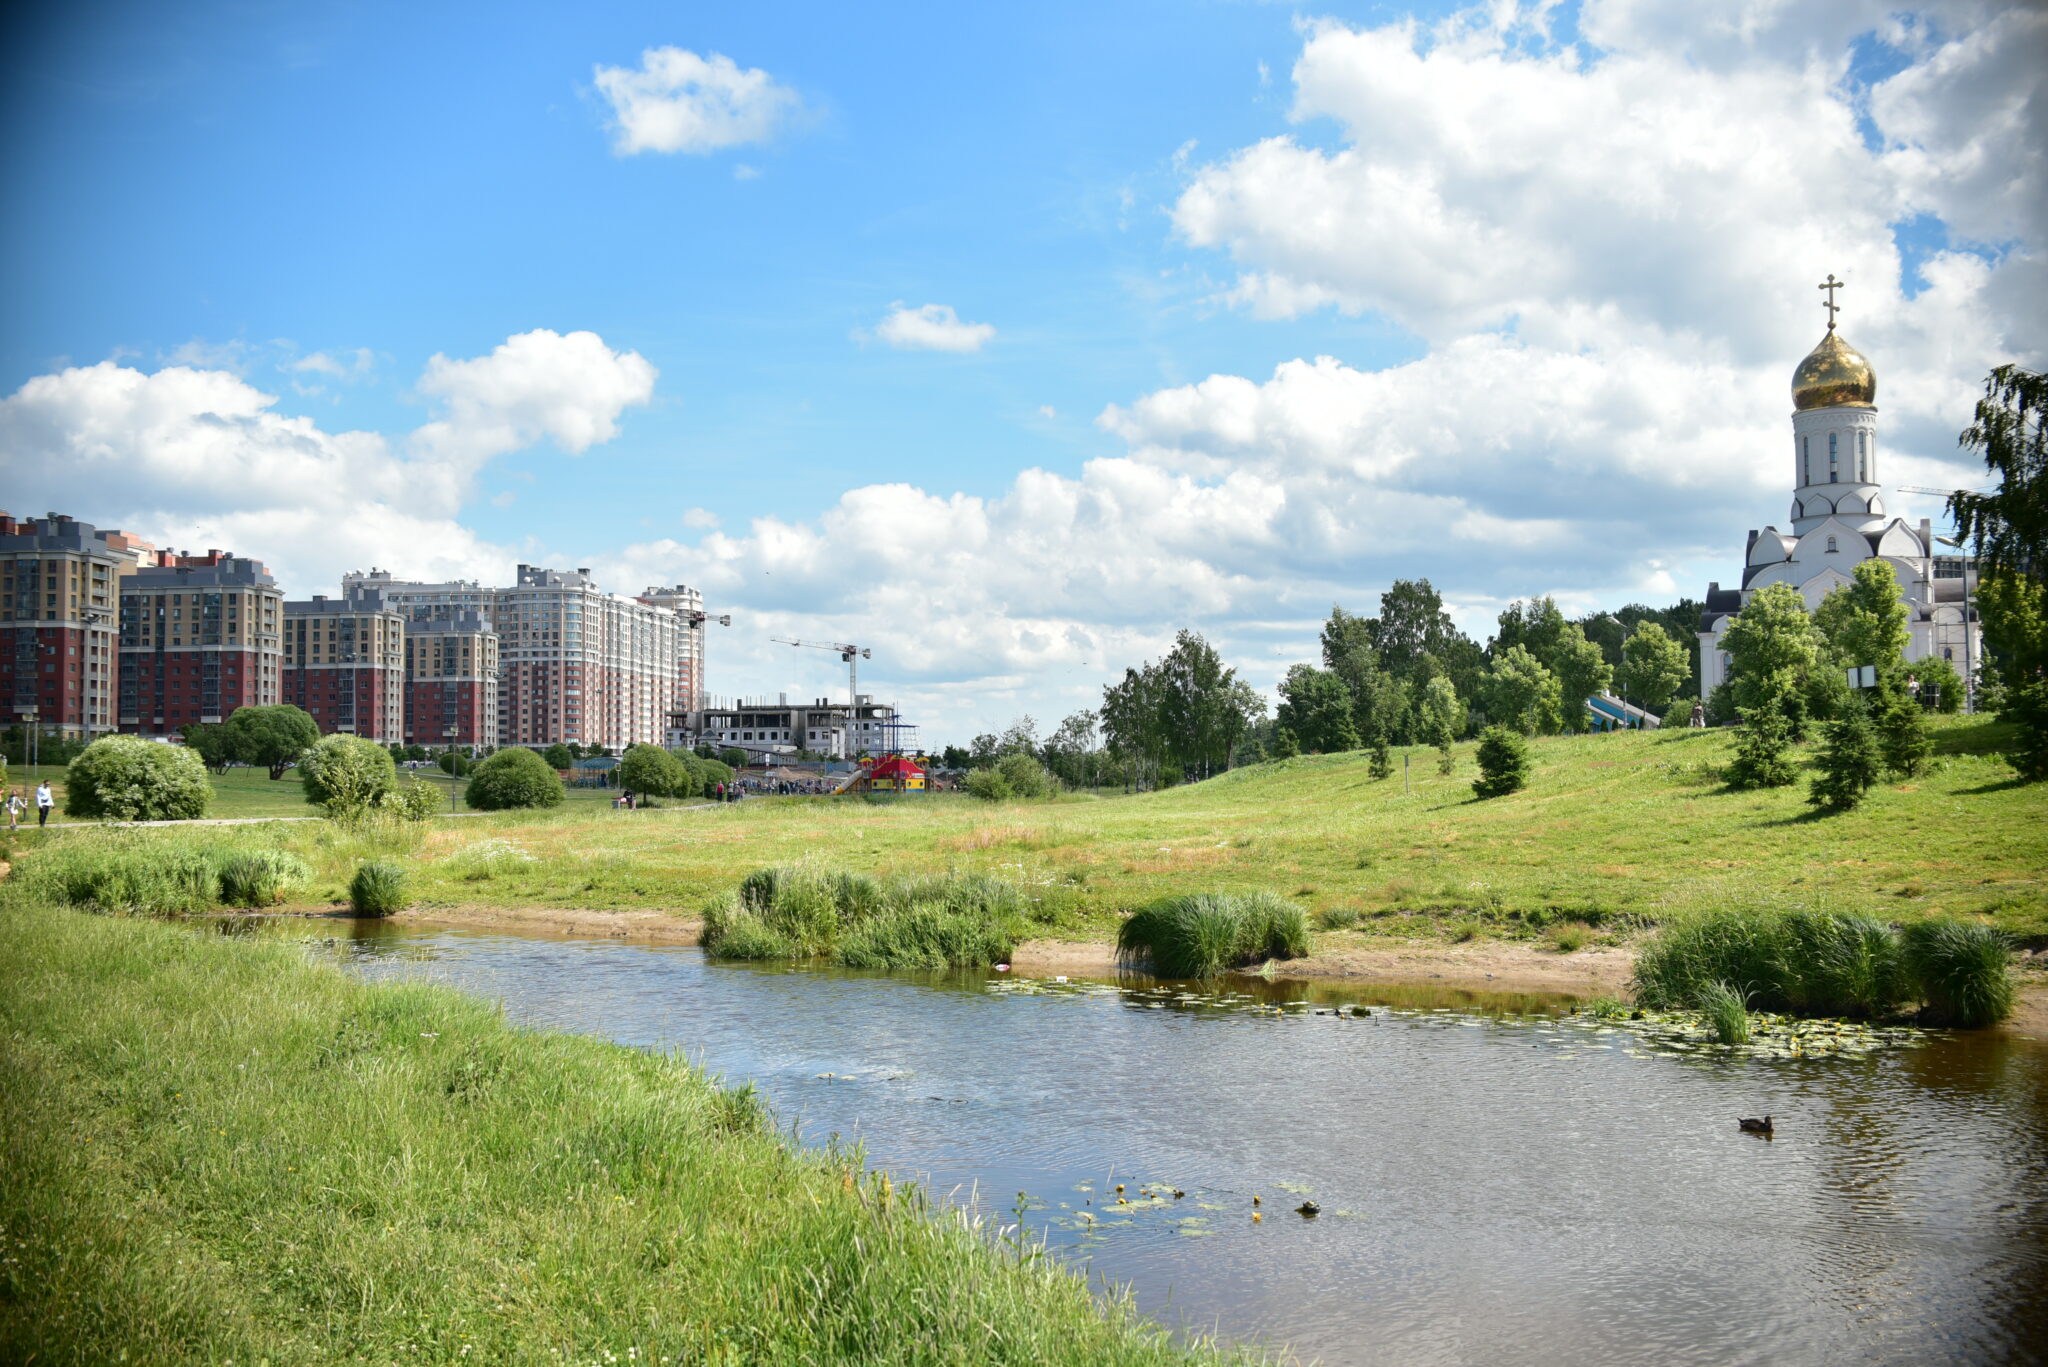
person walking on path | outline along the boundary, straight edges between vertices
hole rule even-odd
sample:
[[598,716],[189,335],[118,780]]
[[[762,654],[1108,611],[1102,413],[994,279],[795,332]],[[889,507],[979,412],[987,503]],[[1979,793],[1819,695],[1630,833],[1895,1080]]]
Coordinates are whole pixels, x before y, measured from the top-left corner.
[[54,797],[48,781],[43,779],[36,791],[35,800],[38,811],[38,827],[46,826],[51,810],[54,805]]
[[5,805],[7,813],[10,833],[18,830],[21,815],[27,804],[20,790],[9,790]]

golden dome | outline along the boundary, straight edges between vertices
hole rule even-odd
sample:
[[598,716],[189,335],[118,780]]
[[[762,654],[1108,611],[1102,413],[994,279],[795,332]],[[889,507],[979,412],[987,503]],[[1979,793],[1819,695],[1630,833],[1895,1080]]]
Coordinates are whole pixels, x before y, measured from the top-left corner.
[[1799,363],[1792,381],[1792,394],[1797,411],[1839,406],[1871,407],[1875,404],[1876,382],[1874,370],[1866,359],[1845,341],[1831,328],[1821,342]]

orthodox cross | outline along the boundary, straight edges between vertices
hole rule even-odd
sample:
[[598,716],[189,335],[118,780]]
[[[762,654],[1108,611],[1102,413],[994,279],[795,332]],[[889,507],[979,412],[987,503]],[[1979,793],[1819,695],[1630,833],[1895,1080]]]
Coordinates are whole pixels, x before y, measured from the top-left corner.
[[1834,291],[1843,286],[1843,282],[1837,281],[1831,272],[1824,283],[1816,287],[1826,292],[1828,296],[1825,306],[1829,314],[1828,332],[1832,332],[1835,328],[1835,315],[1839,307],[1834,301]]

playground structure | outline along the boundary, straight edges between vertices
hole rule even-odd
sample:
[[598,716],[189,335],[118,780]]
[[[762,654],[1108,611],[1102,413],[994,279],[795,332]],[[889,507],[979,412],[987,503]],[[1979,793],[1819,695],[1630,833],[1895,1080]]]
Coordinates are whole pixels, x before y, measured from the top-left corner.
[[1661,718],[1610,693],[1603,692],[1587,698],[1587,705],[1595,729],[1605,731],[1621,729],[1660,729]]
[[850,775],[834,790],[835,795],[868,794],[920,794],[929,791],[926,773],[915,761],[901,755],[890,755],[878,760],[863,761],[860,769]]

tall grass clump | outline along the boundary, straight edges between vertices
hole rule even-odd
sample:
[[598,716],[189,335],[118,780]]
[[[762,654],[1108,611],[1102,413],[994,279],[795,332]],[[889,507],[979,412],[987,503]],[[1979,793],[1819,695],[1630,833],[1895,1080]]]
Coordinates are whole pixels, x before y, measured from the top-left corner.
[[1693,1006],[1704,1014],[1718,1042],[1724,1044],[1743,1044],[1749,1042],[1750,1034],[1748,1012],[1744,994],[1726,982],[1714,981],[1699,988]]
[[1022,934],[1027,907],[1015,886],[984,875],[919,875],[882,883],[862,873],[829,870],[805,863],[760,868],[747,875],[736,890],[713,899],[705,908],[701,944],[714,957],[737,959],[828,958],[857,967],[936,968],[985,965],[1007,958]]
[[268,849],[226,851],[218,859],[217,872],[220,899],[225,905],[253,908],[280,904],[311,877],[312,871],[306,861],[287,851]]
[[1798,1012],[1865,1018],[1886,1013],[1898,1003],[1914,998],[1914,986],[1903,957],[1899,937],[1890,926],[1862,914],[1799,910],[1785,914],[1783,946],[1786,1007]]
[[1137,911],[1118,928],[1117,957],[1126,964],[1146,963],[1156,975],[1171,978],[1202,978],[1216,976],[1225,970],[1266,960],[1304,957],[1309,951],[1308,921],[1304,909],[1268,891],[1247,894],[1197,893],[1163,900]]
[[406,902],[406,872],[403,866],[393,861],[371,860],[359,865],[351,879],[348,890],[351,909],[359,917],[385,917],[404,909]]
[[1949,920],[1932,920],[1909,925],[1903,932],[1904,958],[1924,1002],[1923,1017],[1932,1023],[1971,1028],[1987,1026],[2006,1019],[2012,1012],[2017,991],[2010,973],[2011,947],[2005,936],[1988,926]]
[[1714,912],[1666,925],[1638,954],[1634,977],[1634,996],[1643,1006],[1664,1010],[1692,1010],[1709,984],[1723,983],[1745,994],[1771,1010],[1787,1006],[1777,991],[1784,972],[1784,916],[1768,910],[1730,910]]
[[38,852],[20,865],[9,880],[9,891],[23,897],[114,915],[183,915],[213,911],[219,904],[219,881],[213,856],[206,850],[148,840],[99,840],[83,837]]

